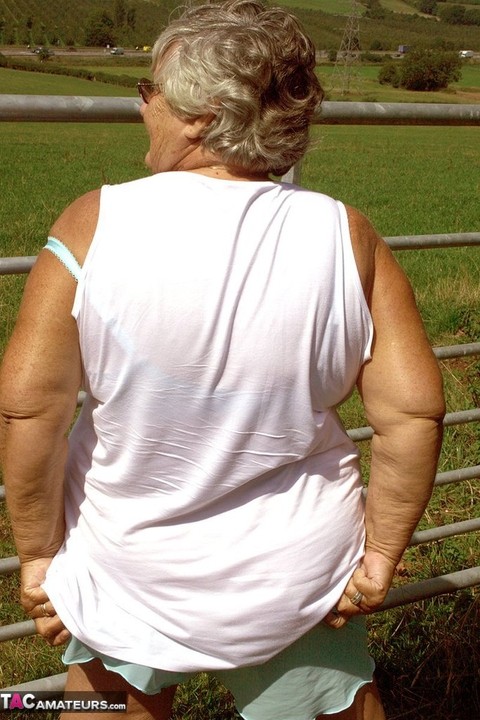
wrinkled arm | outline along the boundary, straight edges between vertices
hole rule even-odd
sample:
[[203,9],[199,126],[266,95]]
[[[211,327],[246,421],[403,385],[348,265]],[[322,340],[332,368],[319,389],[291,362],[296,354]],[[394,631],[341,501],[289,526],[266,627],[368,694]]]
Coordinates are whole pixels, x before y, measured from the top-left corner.
[[50,253],[42,251],[28,279],[17,323],[4,357],[0,378],[0,403],[2,430],[2,462],[8,507],[10,514],[18,553],[22,562],[48,556],[53,558],[63,541],[63,477],[67,443],[66,434],[74,413],[81,375],[76,323],[70,314],[76,282]]
[[[364,218],[358,228],[370,238],[357,239],[356,249],[357,263],[369,291],[369,304],[375,328],[375,334],[371,360],[365,364],[358,379],[358,388],[363,401],[368,422],[373,428],[371,468],[366,504],[366,539],[365,556],[359,569],[355,572],[338,604],[340,619],[331,616],[326,619],[337,627],[358,611],[369,612],[381,605],[390,586],[395,569],[422,515],[431,495],[442,438],[442,421],[445,410],[441,374],[420,318],[409,283],[388,247],[375,233]],[[364,596],[358,610],[349,602],[358,590]],[[369,253],[363,251],[365,245],[373,249],[371,269],[368,262]]]
[[372,290],[371,309],[375,327],[375,338],[372,360],[366,364],[359,378],[358,385],[364,404],[368,422],[373,428],[371,469],[366,506],[366,553],[363,566],[366,576],[378,574],[378,589],[366,603],[375,607],[383,601],[395,569],[422,515],[431,495],[442,439],[442,421],[445,410],[441,374],[418,313],[409,283],[386,245],[379,240],[375,255],[375,273]]
[[[16,325],[5,354],[0,374],[0,448],[7,503],[17,550],[21,563],[22,582],[21,598],[24,609],[36,620],[38,631],[54,644],[62,643],[68,635],[41,586],[50,562],[64,541],[64,508],[63,489],[67,442],[66,436],[74,415],[81,378],[81,365],[77,327],[71,313],[76,286],[75,280],[50,251],[42,250],[28,278]],[[96,221],[94,196],[90,195],[71,206],[53,228],[53,234],[62,239],[73,237],[87,240],[92,220]],[[81,244],[70,242],[70,246],[81,263],[85,255]],[[45,618],[45,611],[53,617]]]
[[[76,325],[70,314],[76,282],[49,252],[42,251],[28,279],[17,323],[5,355],[0,376],[0,405],[1,457],[7,503],[17,550],[21,562],[22,582],[21,598],[25,611],[37,620],[37,629],[52,642],[59,636],[62,642],[65,632],[57,616],[45,619],[42,604],[49,600],[40,586],[49,564],[63,542],[64,526],[63,482],[67,445],[66,434],[74,413],[81,374]],[[46,612],[54,612],[50,603]]]

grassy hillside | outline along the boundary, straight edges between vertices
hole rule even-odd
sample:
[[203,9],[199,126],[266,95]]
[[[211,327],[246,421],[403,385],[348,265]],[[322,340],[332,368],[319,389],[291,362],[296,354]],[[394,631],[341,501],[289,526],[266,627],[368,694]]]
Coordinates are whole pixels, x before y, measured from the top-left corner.
[[[151,43],[165,25],[172,10],[180,3],[175,0],[161,0],[157,2],[150,2],[143,0],[52,0],[0,0],[0,44],[61,45],[59,46],[84,45],[85,32],[95,15],[104,10],[113,21],[114,44],[134,45]],[[130,26],[125,19],[120,23],[121,18],[117,13],[120,1],[133,13]]]
[[[72,46],[84,44],[86,31],[91,28],[94,16],[103,11],[112,21],[112,44],[120,44],[128,47],[150,45],[167,22],[172,11],[182,4],[180,0],[59,0],[0,0],[0,45],[35,45]],[[480,26],[448,25],[417,13],[414,0],[381,0],[381,6],[385,12],[384,18],[362,17],[360,24],[360,40],[362,49],[366,50],[380,42],[385,50],[395,50],[399,44],[421,44],[430,46],[440,42],[448,43],[456,49],[467,48],[480,50]],[[279,4],[291,8],[300,18],[312,36],[319,49],[339,48],[345,27],[345,20],[351,8],[351,0],[274,0]],[[465,7],[480,7],[474,0]],[[360,5],[365,13],[367,3]]]
[[[451,25],[438,21],[434,18],[405,12],[386,12],[384,18],[377,18],[362,16],[359,21],[359,37],[361,49],[366,50],[376,47],[385,50],[396,50],[400,44],[434,47],[442,46],[457,49],[467,48],[480,51],[480,26],[466,25]],[[339,48],[346,25],[346,16],[308,9],[303,5],[307,0],[279,0],[283,5],[292,7],[312,37],[319,49]],[[319,6],[330,2],[330,0],[319,0]],[[404,7],[411,7],[404,3]]]
[[[276,4],[294,8],[320,10],[325,13],[340,15],[346,15],[350,14],[352,6],[352,0],[276,0]],[[412,14],[418,12],[413,2],[409,2],[405,0],[380,0],[380,5],[387,10],[398,13],[405,13]],[[359,2],[359,11],[363,14],[366,10],[366,3]]]

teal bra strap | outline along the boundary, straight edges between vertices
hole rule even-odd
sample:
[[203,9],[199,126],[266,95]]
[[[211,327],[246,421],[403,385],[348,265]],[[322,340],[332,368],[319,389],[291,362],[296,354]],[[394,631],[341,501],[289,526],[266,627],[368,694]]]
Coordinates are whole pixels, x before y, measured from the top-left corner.
[[65,266],[73,276],[78,283],[81,271],[81,267],[76,259],[68,248],[59,240],[49,235],[47,243],[43,248],[52,252]]

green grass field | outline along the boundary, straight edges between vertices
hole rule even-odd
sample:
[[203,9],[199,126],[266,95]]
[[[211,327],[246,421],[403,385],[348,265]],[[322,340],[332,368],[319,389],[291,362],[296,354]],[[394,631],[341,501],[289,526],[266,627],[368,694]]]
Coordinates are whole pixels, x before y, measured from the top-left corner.
[[[6,68],[0,68],[0,86],[3,94],[75,95],[98,96],[132,96],[136,94],[134,90],[117,85],[91,81],[70,76],[61,76],[53,74],[23,71]],[[138,70],[131,69],[132,77],[136,78],[146,74],[146,67]],[[112,74],[123,74],[123,69],[113,69]]]
[[[302,181],[305,186],[339,198],[365,212],[383,235],[391,235],[478,231],[479,127],[393,127],[317,126],[313,133],[314,146],[303,163]],[[3,256],[36,254],[45,242],[50,225],[65,206],[80,194],[104,183],[120,182],[147,174],[143,161],[148,141],[142,124],[4,123],[0,125],[2,199],[0,206],[0,251]],[[391,720],[472,720],[480,715],[480,656],[477,637],[480,629],[480,593],[472,589],[384,613],[369,619],[372,652],[378,665],[379,679]],[[458,248],[449,250],[407,251],[396,254],[411,280],[433,345],[478,341],[480,334],[480,248]],[[480,564],[478,541],[473,534],[408,550],[399,583]],[[0,687],[63,671],[58,653],[34,638],[0,644]],[[3,92],[103,95],[134,95],[133,90],[79,80],[0,69],[0,81]],[[174,720],[234,720],[231,697],[203,676],[183,689],[177,701]],[[421,526],[425,527],[480,516],[478,481],[436,489]],[[477,357],[443,362],[448,411],[480,406],[480,363]],[[476,464],[480,455],[479,425],[472,424],[447,430],[440,470]],[[25,278],[0,277],[0,352],[12,329]],[[4,625],[24,618],[16,599],[17,577],[0,577],[0,622]],[[341,411],[348,427],[365,424],[361,409],[355,397]],[[14,554],[7,519],[0,513],[0,556]],[[55,720],[48,715],[15,714],[19,720]],[[368,443],[361,443],[365,472],[368,476]],[[478,90],[476,67],[467,81]]]
[[[120,58],[120,62],[106,62],[103,58],[93,59],[76,57],[68,58],[57,56],[44,65],[43,72],[34,72],[0,67],[0,87],[3,93],[44,94],[72,94],[98,96],[135,96],[134,84],[137,79],[150,74],[150,69],[145,56],[129,59]],[[349,69],[349,83],[345,82],[345,67],[340,60],[337,64],[324,62],[318,66],[317,71],[326,92],[326,99],[333,100],[345,99],[363,101],[390,102],[475,103],[480,103],[480,64],[469,61],[464,63],[459,81],[451,84],[446,90],[438,92],[415,92],[380,84],[377,79],[382,63],[355,62]],[[111,83],[77,78],[72,75],[60,75],[47,72],[62,67],[72,70],[86,70],[111,79]],[[124,87],[114,81],[120,76],[130,78],[132,87]],[[345,90],[348,84],[348,92],[345,97]]]

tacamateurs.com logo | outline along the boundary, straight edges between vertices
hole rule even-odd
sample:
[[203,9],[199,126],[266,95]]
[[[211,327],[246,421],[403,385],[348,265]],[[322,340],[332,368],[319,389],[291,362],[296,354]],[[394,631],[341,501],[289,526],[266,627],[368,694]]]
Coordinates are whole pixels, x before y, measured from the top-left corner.
[[55,696],[48,692],[42,691],[37,692],[3,691],[0,694],[0,710],[13,712],[18,710],[29,711],[42,711],[49,710],[53,711],[84,712],[117,712],[125,713],[127,709],[127,697],[125,692],[85,692],[77,693],[69,692]]

